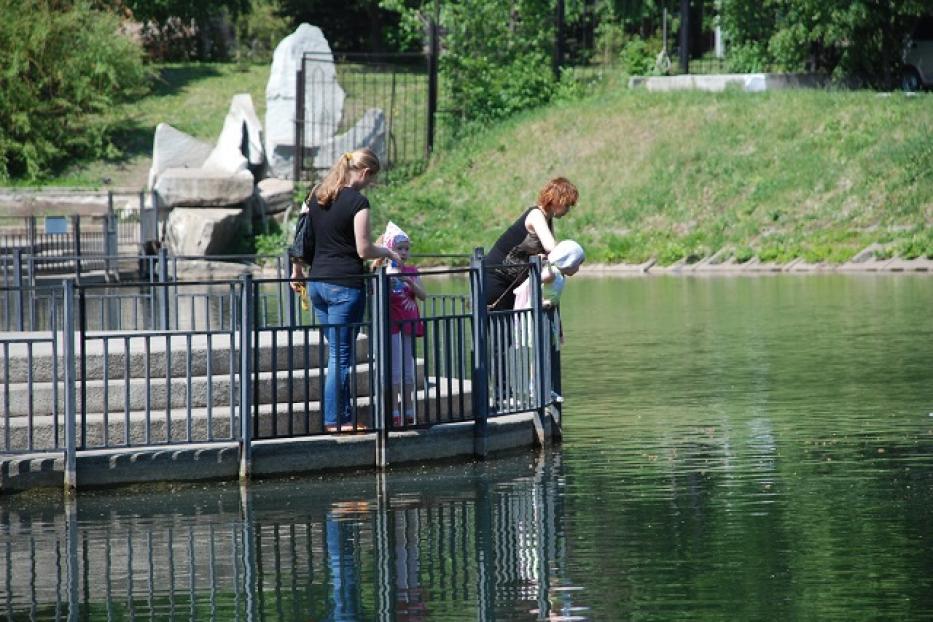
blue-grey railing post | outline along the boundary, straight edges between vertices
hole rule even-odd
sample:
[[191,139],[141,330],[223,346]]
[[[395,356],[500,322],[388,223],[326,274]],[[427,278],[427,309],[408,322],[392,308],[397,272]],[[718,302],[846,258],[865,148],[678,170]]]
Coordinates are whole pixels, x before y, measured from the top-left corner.
[[37,315],[36,310],[37,302],[37,298],[35,290],[36,282],[36,259],[35,255],[29,254],[26,260],[26,274],[26,282],[29,288],[33,289],[33,295],[29,296],[28,300],[30,323],[31,328],[35,329],[37,322]]
[[[137,231],[138,237],[135,241],[137,245],[141,246],[148,240],[147,235],[145,200],[145,193],[141,190],[138,194],[138,201],[139,221]],[[136,251],[138,252],[143,249],[140,248]]]
[[474,454],[479,457],[484,457],[487,452],[487,440],[488,430],[487,423],[489,403],[488,374],[488,349],[487,345],[488,317],[486,302],[486,281],[484,248],[476,248],[471,258],[470,268],[472,284],[471,291],[471,299],[473,330],[472,406],[474,422]]
[[118,254],[117,223],[114,209],[113,192],[108,189],[108,206],[107,213],[104,225],[104,235],[105,253],[107,257],[106,264],[106,270],[108,277],[112,269],[112,263],[111,258]]
[[[24,331],[25,315],[25,294],[23,286],[22,269],[22,249],[15,249],[13,257],[13,274],[14,284],[16,288],[17,310],[16,316],[17,320],[17,330]],[[31,300],[35,298],[34,290],[30,298]],[[36,328],[33,324],[32,328]]]
[[296,105],[294,121],[295,127],[295,137],[294,142],[295,148],[295,152],[293,171],[293,178],[296,184],[301,178],[301,173],[304,166],[304,148],[303,148],[305,129],[305,125],[304,121],[305,115],[305,65],[303,56],[296,72],[296,86],[295,90],[296,96]]
[[245,483],[250,477],[252,457],[251,452],[252,420],[252,394],[253,380],[252,376],[253,310],[253,277],[248,273],[241,276],[240,292],[239,361],[240,372],[239,377],[240,402],[239,407],[240,425],[239,454],[240,458],[239,467],[239,478],[241,483]]
[[76,419],[77,415],[76,400],[76,371],[75,334],[76,330],[74,304],[74,281],[65,279],[63,283],[64,320],[62,336],[63,341],[64,393],[64,423],[65,443],[64,487],[66,492],[73,491],[76,487]]
[[37,253],[37,241],[36,218],[34,215],[26,219],[27,227],[27,233],[29,241],[29,252],[31,256]]
[[389,464],[388,442],[389,438],[389,425],[392,402],[395,398],[391,382],[390,356],[391,336],[389,328],[389,277],[384,264],[377,271],[372,317],[373,327],[375,370],[374,368],[375,386],[375,394],[373,402],[373,421],[376,432],[376,468],[386,468]]
[[156,290],[159,294],[159,308],[160,328],[163,330],[168,330],[170,321],[170,301],[168,287],[169,278],[168,275],[168,253],[165,247],[159,249],[159,283],[163,285]]
[[81,270],[81,236],[80,215],[72,215],[72,222],[73,248],[73,254],[75,258],[75,278],[80,282]]
[[545,343],[545,325],[543,313],[542,286],[542,265],[541,258],[536,255],[530,258],[531,295],[533,334],[533,391],[533,402],[535,409],[535,427],[538,441],[541,446],[546,446],[549,442],[551,434],[549,417],[547,415],[547,405],[549,396],[545,395],[547,380],[546,371],[544,367],[545,355],[544,351]]

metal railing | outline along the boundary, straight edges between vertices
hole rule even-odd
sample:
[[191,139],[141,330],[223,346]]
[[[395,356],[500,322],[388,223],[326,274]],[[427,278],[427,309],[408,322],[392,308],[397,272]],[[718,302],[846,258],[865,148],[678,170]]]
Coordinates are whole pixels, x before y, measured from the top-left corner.
[[[389,431],[402,428],[423,428],[454,421],[474,421],[474,434],[485,439],[488,417],[534,410],[541,418],[553,402],[550,371],[556,360],[548,316],[540,305],[540,263],[535,259],[527,269],[533,285],[532,308],[488,313],[485,302],[485,273],[489,268],[479,250],[467,268],[427,269],[420,274],[430,292],[436,279],[452,279],[462,291],[429,296],[421,305],[420,319],[396,322],[400,337],[393,340],[389,306],[392,276],[383,269],[364,277],[370,293],[364,319],[354,324],[321,324],[288,285],[288,279],[255,279],[248,273],[235,280],[126,283],[76,283],[72,280],[33,288],[0,288],[0,297],[12,297],[21,317],[28,308],[37,316],[28,326],[45,325],[44,331],[0,333],[0,424],[0,454],[66,450],[72,463],[77,452],[105,448],[130,448],[229,441],[240,443],[247,473],[252,440],[313,436],[330,432],[322,420],[329,399],[342,399],[326,391],[328,349],[338,329],[359,333],[351,342],[349,388],[352,419],[335,433],[376,431],[378,443],[387,444]],[[414,371],[412,390],[393,384],[393,348],[408,344]],[[276,303],[264,311],[263,300],[270,296]]]

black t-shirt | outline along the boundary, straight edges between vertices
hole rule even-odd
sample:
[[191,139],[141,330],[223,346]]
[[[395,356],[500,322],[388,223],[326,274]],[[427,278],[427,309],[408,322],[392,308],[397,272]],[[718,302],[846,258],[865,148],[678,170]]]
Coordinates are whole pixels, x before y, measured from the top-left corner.
[[356,190],[349,186],[341,189],[332,203],[326,208],[322,208],[318,205],[316,197],[312,197],[310,206],[311,222],[315,237],[315,252],[309,276],[314,279],[351,287],[363,287],[365,281],[361,278],[345,278],[349,277],[359,277],[365,273],[364,264],[357,252],[354,225],[354,218],[357,213],[370,207],[367,199]]
[[[494,305],[497,310],[511,309],[514,301],[512,291],[527,277],[528,271],[527,265],[531,256],[543,253],[544,249],[540,239],[534,234],[529,232],[525,226],[525,221],[532,210],[538,208],[533,206],[525,210],[522,214],[497,240],[487,256],[487,264],[494,267],[488,268],[486,273],[487,279],[486,300],[487,304]],[[547,218],[548,227],[552,230],[552,220]]]

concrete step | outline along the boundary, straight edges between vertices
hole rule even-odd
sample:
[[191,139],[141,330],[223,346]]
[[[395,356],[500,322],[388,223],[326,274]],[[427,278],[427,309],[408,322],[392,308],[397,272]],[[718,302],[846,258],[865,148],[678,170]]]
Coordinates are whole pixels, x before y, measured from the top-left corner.
[[[151,375],[165,376],[167,367],[173,377],[188,377],[189,343],[184,333],[162,333],[148,339],[150,355],[146,354],[146,339],[133,331],[105,333],[111,338],[103,339],[100,333],[89,333],[87,341],[86,372],[88,380],[104,379],[104,358],[110,378],[124,377],[128,364],[130,378],[145,378],[147,358]],[[16,333],[0,332],[0,382],[27,383],[31,375],[32,382],[52,382],[53,364],[51,333]],[[276,369],[284,370],[290,367],[289,350],[292,354],[291,363],[295,366],[317,367],[321,360],[326,367],[327,355],[326,341],[322,350],[319,330],[293,331],[290,349],[288,329],[261,332],[257,351],[259,355],[258,367],[262,371],[272,371],[274,354]],[[239,365],[234,350],[239,341],[239,333],[233,333],[233,346],[230,333],[217,333],[212,335],[198,334],[190,337],[190,363],[192,376],[206,376],[209,360],[212,375],[228,372],[232,357],[234,366]],[[356,345],[357,362],[366,361],[369,355],[368,336],[359,335]],[[64,373],[61,334],[57,332],[57,372],[60,379]],[[4,344],[4,339],[21,339],[25,337],[46,339],[34,344],[16,343]],[[76,338],[76,350],[80,353],[80,344]],[[76,372],[80,378],[81,368],[76,365]]]
[[[110,378],[106,383],[102,380],[89,380],[84,384],[85,400],[84,411],[89,413],[118,412],[149,409],[155,411],[168,408],[205,407],[210,404],[216,407],[229,405],[231,390],[235,395],[238,390],[238,374],[232,376],[228,373],[209,376],[195,376],[190,379],[175,377],[169,382],[164,378],[131,378],[128,383],[122,377]],[[20,383],[0,389],[0,418],[8,413],[11,418],[48,415],[64,412],[64,392],[61,384],[44,382],[30,384]],[[258,373],[258,384],[254,389],[254,400],[263,404],[286,400],[290,392],[294,400],[320,399],[326,374],[317,368],[305,369],[299,367],[293,371],[263,372]],[[370,388],[370,366],[368,362],[356,365],[355,395],[368,395]],[[419,381],[423,380],[423,360],[416,364],[416,371]],[[76,398],[80,410],[81,382],[76,387]]]
[[[239,422],[239,408],[222,406],[191,408],[189,433],[189,411],[185,408],[149,412],[148,420],[145,411],[133,410],[128,413],[89,414],[84,421],[86,448],[126,446],[127,419],[130,445],[160,444],[190,441],[194,443],[236,439]],[[292,425],[291,435],[299,436],[323,433],[321,403],[316,399],[308,402],[298,400],[292,403],[290,412],[288,403],[262,404],[259,408],[259,437],[289,436],[289,419]],[[0,418],[0,453],[31,450],[28,437],[32,436],[32,449],[38,451],[63,448],[64,444],[64,422],[60,415],[57,420],[51,416],[33,417],[31,431],[27,417],[12,418],[8,429],[4,420]],[[436,386],[432,380],[427,389],[418,391],[416,425],[447,421],[460,416],[460,398],[459,385],[456,381],[451,392],[444,377]],[[373,428],[370,396],[361,396],[356,401],[357,421],[368,428]],[[464,381],[463,412],[468,419],[471,415],[472,397],[470,381]],[[79,420],[76,439],[81,443],[81,424]]]

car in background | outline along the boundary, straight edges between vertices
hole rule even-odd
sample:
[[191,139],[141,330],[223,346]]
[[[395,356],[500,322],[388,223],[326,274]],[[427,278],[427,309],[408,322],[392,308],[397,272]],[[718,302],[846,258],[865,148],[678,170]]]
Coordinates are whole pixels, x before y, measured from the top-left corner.
[[904,64],[901,83],[903,91],[918,91],[924,88],[933,87],[933,16],[928,16],[920,19],[909,40],[904,55]]

